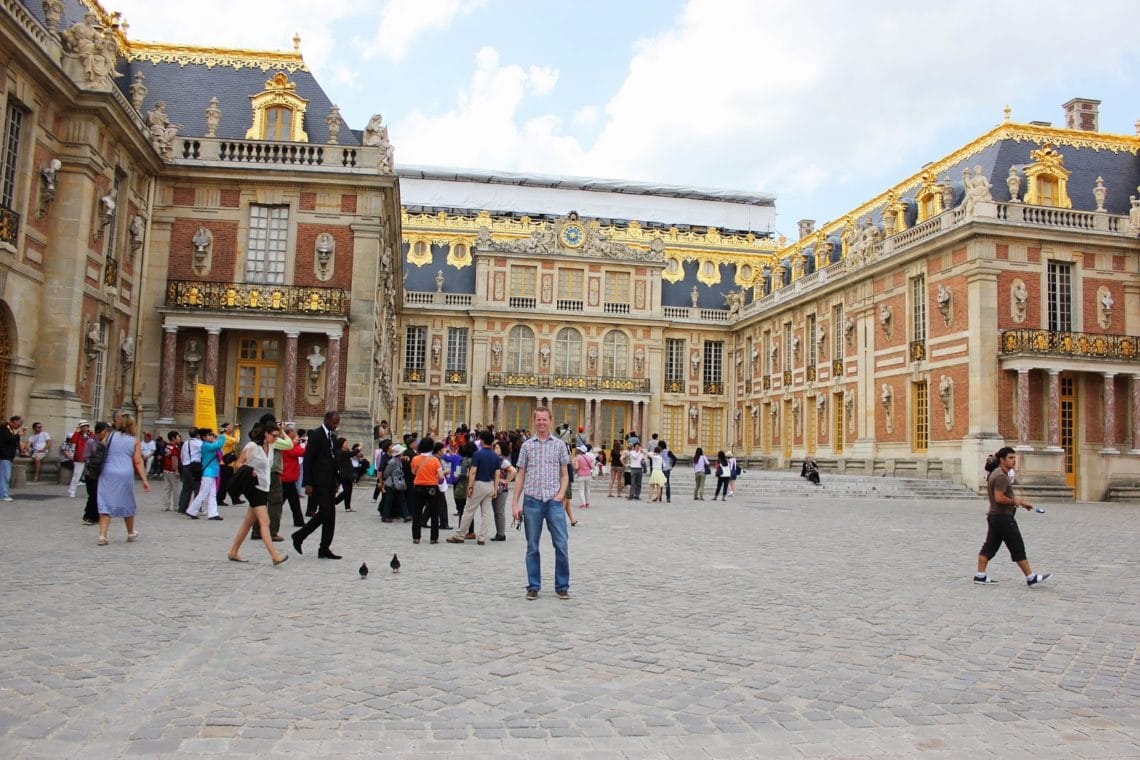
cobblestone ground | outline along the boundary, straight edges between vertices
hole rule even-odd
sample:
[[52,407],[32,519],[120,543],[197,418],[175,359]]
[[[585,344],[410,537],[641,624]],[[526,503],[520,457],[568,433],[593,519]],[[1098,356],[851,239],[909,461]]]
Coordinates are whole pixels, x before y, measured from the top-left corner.
[[[979,588],[969,581],[985,528],[982,502],[771,499],[646,504],[599,497],[571,532],[572,600],[560,601],[552,594],[552,550],[544,550],[544,590],[537,602],[524,600],[523,534],[511,530],[506,543],[412,546],[408,525],[381,523],[358,489],[359,513],[338,515],[337,562],[316,559],[316,539],[275,569],[260,545],[245,545],[246,566],[225,561],[242,508],[223,507],[224,522],[190,521],[159,509],[154,495],[140,495],[139,542],[127,544],[121,522],[112,526],[110,546],[96,547],[96,528],[80,525],[81,504],[55,486],[31,486],[0,507],[4,551],[0,552],[0,757],[188,756],[653,758],[999,756],[1006,758],[1140,757],[1140,612],[1136,569],[1139,507],[1101,504],[1051,505],[1046,515],[1022,514],[1021,523],[1035,568],[1058,573],[1051,583],[1029,590],[1003,554],[991,566],[999,585]],[[394,551],[405,565],[398,575],[386,568]],[[366,581],[356,577],[362,559],[373,569]]]

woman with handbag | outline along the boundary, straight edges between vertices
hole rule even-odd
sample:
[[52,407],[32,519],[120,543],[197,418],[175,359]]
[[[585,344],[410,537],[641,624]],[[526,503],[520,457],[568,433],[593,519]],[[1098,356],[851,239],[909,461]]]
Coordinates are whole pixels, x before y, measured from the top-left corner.
[[714,502],[720,495],[722,501],[727,501],[729,486],[731,478],[731,471],[728,458],[723,450],[717,452],[717,458],[715,466],[715,472],[717,480],[716,489],[714,493]]
[[256,423],[250,431],[250,442],[244,447],[235,463],[235,482],[244,481],[243,467],[248,466],[254,479],[242,492],[249,506],[228,554],[228,560],[235,562],[249,562],[238,554],[246,537],[255,523],[259,526],[259,534],[275,566],[284,563],[289,557],[279,553],[274,545],[269,525],[268,502],[274,441],[279,433],[277,428]]
[[708,458],[705,456],[702,448],[698,447],[694,454],[692,462],[694,470],[695,487],[694,490],[694,500],[704,500],[705,476],[711,473],[711,467]]
[[392,444],[388,450],[387,461],[383,471],[377,479],[383,484],[380,509],[383,522],[393,522],[398,508],[404,522],[411,521],[411,517],[407,497],[407,483],[404,472],[405,460],[405,448],[399,444]]

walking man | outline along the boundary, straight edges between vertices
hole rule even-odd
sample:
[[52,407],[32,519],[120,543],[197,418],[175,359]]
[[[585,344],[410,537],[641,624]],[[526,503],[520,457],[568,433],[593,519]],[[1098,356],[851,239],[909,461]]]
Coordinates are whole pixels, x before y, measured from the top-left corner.
[[541,585],[540,543],[544,521],[549,529],[555,553],[555,592],[560,599],[567,600],[570,580],[567,519],[562,504],[564,494],[568,486],[568,467],[570,463],[568,449],[564,442],[551,436],[551,413],[546,407],[538,406],[534,412],[534,424],[536,435],[522,444],[517,463],[517,485],[513,494],[512,509],[515,520],[523,519],[527,542],[526,563],[528,580],[526,598],[531,601],[537,598]]
[[336,490],[339,483],[335,458],[335,432],[339,426],[340,416],[338,411],[329,411],[325,413],[323,425],[309,432],[302,477],[304,492],[312,497],[311,504],[315,504],[318,513],[301,528],[292,534],[292,543],[298,554],[302,554],[302,545],[306,537],[320,527],[321,533],[318,559],[342,559],[332,551],[331,544],[335,531],[336,511],[334,501]]
[[1033,571],[1026,557],[1024,542],[1015,518],[1017,507],[1033,510],[1033,505],[1023,500],[1016,500],[1008,472],[1016,466],[1016,455],[1012,447],[1003,447],[996,454],[998,465],[990,474],[987,480],[987,490],[989,501],[989,510],[987,514],[988,532],[979,554],[974,582],[980,584],[993,584],[998,582],[989,578],[986,572],[987,564],[995,555],[1003,542],[1009,551],[1011,558],[1023,572],[1028,586],[1032,587],[1049,579],[1053,573],[1038,574]]
[[477,543],[481,545],[485,544],[487,532],[493,523],[492,507],[495,494],[496,477],[500,466],[500,458],[492,449],[493,437],[490,432],[484,430],[481,434],[482,447],[476,451],[468,467],[467,500],[457,532],[446,540],[450,543],[464,543],[468,530],[474,530],[476,512],[480,515],[477,537]]

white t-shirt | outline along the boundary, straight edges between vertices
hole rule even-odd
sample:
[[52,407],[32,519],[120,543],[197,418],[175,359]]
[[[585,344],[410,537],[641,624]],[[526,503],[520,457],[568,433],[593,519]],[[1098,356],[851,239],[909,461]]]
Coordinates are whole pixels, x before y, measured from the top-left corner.
[[51,440],[50,434],[45,431],[42,431],[33,435],[30,440],[31,451],[34,453],[46,452]]

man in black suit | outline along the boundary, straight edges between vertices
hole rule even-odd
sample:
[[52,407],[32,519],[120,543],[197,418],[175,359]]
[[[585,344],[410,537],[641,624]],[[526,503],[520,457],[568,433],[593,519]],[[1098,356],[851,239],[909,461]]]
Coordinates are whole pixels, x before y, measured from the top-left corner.
[[304,457],[303,480],[304,491],[317,504],[317,514],[300,529],[292,534],[292,542],[298,554],[302,554],[302,544],[306,537],[320,527],[321,537],[318,558],[341,559],[331,549],[336,520],[334,500],[338,481],[334,452],[335,432],[339,426],[340,416],[338,411],[329,411],[325,413],[323,425],[319,428],[309,431],[308,442]]

